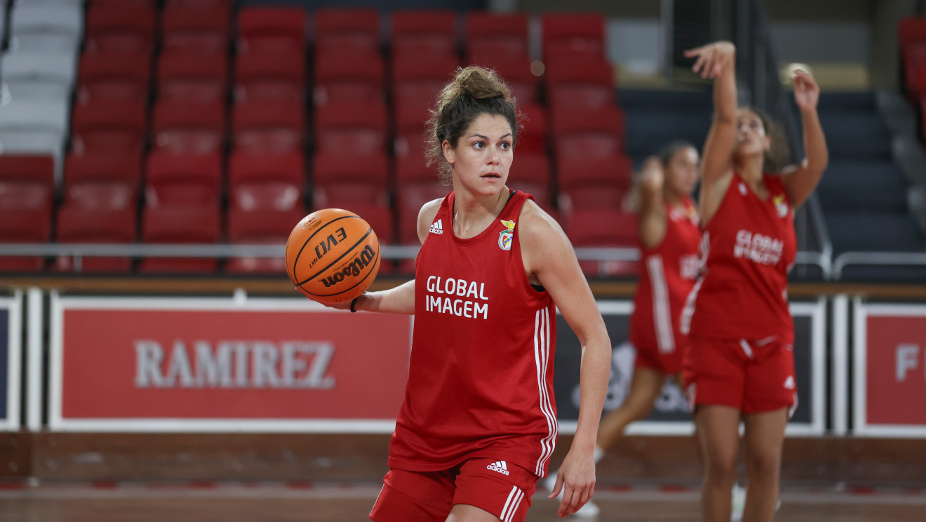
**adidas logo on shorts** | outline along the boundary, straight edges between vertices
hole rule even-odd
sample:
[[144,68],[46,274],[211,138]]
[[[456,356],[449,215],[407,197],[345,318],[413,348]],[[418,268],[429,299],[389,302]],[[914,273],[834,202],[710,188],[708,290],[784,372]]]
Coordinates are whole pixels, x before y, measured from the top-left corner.
[[793,376],[788,376],[786,380],[783,385],[785,389],[795,389],[796,385],[795,386],[795,381]]
[[430,228],[429,232],[433,234],[443,234],[442,222],[443,221],[439,219],[439,220],[433,223],[432,224]]
[[511,475],[507,469],[507,465],[506,461],[495,461],[497,462],[487,465],[487,469],[495,471],[501,473],[505,475]]

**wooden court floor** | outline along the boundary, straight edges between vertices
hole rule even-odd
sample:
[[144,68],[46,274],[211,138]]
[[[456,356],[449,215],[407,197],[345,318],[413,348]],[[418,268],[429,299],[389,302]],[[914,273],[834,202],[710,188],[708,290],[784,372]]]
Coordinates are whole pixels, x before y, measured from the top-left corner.
[[[284,522],[297,521],[352,522],[368,520],[367,515],[379,490],[379,485],[371,483],[318,486],[264,483],[252,484],[70,484],[64,483],[0,489],[0,522]],[[782,504],[775,520],[781,522],[843,521],[847,522],[926,521],[926,492],[921,490],[863,491],[839,491],[835,489],[784,489],[782,493]],[[616,488],[596,492],[595,500],[601,508],[601,514],[595,519],[569,518],[575,522],[582,520],[655,522],[659,521],[698,522],[698,493],[692,489]],[[535,496],[527,520],[531,522],[549,522],[560,519],[556,516],[556,503],[539,491]]]

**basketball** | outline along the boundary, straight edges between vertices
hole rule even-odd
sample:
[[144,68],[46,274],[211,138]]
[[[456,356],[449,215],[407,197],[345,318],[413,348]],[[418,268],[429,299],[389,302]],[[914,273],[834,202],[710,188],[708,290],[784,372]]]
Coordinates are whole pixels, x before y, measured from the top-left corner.
[[285,261],[288,274],[296,289],[312,300],[325,304],[334,304],[352,300],[362,294],[374,280],[380,264],[380,249],[377,237],[371,226],[357,215],[347,210],[330,208],[319,210],[308,215],[295,226],[288,239],[285,250]]

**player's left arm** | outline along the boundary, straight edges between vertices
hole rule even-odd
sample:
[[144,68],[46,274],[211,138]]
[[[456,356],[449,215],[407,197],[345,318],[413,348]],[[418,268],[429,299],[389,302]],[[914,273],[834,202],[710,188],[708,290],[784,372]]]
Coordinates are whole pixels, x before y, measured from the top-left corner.
[[582,348],[580,379],[580,409],[577,429],[571,446],[559,471],[552,498],[563,488],[564,496],[557,513],[562,517],[575,512],[591,498],[596,483],[594,457],[598,426],[605,399],[610,374],[611,344],[607,330],[592,293],[582,272],[571,244],[559,224],[532,202],[528,201],[523,208],[518,225],[522,256],[529,279],[542,285],[550,294],[564,318],[577,336]]
[[828,162],[828,149],[817,111],[820,89],[810,73],[799,69],[794,71],[794,96],[801,115],[805,154],[805,158],[800,165],[790,168],[780,174],[792,206],[796,209],[807,200],[815,189],[821,179]]

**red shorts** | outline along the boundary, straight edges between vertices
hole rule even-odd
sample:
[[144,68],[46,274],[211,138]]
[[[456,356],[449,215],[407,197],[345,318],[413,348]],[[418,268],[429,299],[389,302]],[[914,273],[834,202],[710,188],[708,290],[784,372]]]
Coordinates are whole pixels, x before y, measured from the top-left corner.
[[674,351],[667,353],[662,353],[655,344],[642,343],[634,346],[636,350],[635,367],[643,367],[656,370],[666,375],[675,375],[682,371],[683,353],[688,350],[687,345],[676,345]]
[[370,519],[379,522],[444,522],[453,506],[459,504],[471,505],[487,511],[504,522],[524,522],[539,477],[525,469],[503,461],[480,458],[474,458],[448,470],[433,472],[420,472],[392,469],[385,475],[383,487],[370,514]]
[[722,405],[734,407],[746,414],[765,412],[787,407],[792,410],[797,403],[797,391],[794,373],[793,345],[775,340],[764,341],[700,338],[692,336],[685,358],[684,377],[688,387],[688,397],[693,410],[696,405]]

